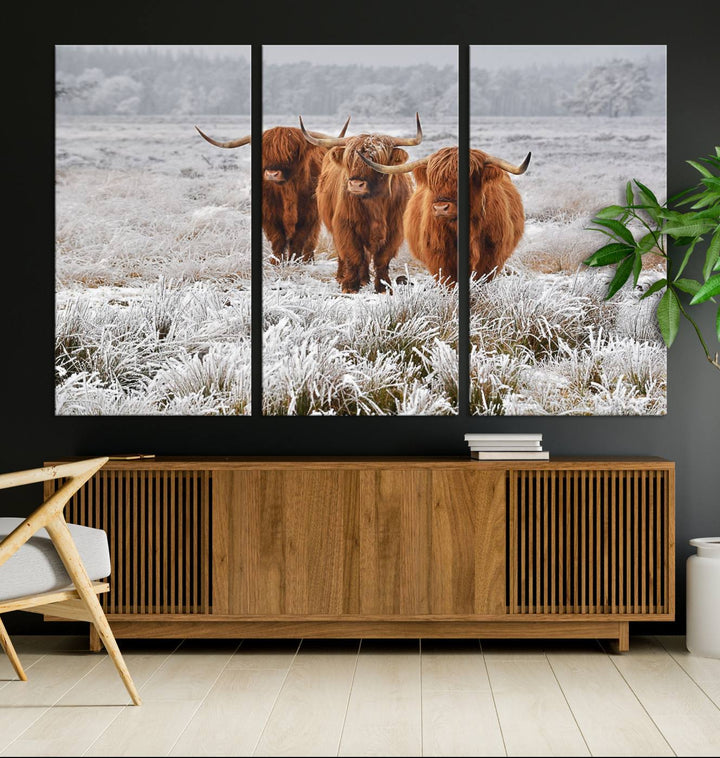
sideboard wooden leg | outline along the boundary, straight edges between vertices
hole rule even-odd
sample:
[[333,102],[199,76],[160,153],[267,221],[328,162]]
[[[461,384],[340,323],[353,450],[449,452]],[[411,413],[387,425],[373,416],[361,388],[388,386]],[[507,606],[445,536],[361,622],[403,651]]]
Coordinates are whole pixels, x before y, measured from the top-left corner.
[[91,652],[100,652],[103,648],[103,646],[99,635],[94,625],[95,624],[90,624],[89,639],[89,648]]
[[618,622],[617,627],[618,631],[618,635],[617,639],[609,639],[609,645],[610,651],[614,654],[624,653],[629,651],[629,622]]
[[621,622],[619,625],[618,652],[620,653],[629,652],[629,622]]

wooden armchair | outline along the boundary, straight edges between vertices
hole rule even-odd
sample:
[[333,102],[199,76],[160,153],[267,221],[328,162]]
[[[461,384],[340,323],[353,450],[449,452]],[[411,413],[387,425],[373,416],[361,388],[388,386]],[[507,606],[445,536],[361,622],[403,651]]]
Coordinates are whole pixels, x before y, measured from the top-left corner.
[[[92,622],[114,664],[134,704],[139,705],[141,701],[96,594],[108,591],[110,585],[98,579],[109,576],[110,566],[107,536],[103,530],[67,524],[62,513],[69,500],[107,461],[107,457],[0,475],[0,489],[57,479],[68,480],[26,519],[0,518],[0,613],[15,610],[48,613],[58,617]],[[0,619],[0,642],[21,681],[27,678],[3,624]]]

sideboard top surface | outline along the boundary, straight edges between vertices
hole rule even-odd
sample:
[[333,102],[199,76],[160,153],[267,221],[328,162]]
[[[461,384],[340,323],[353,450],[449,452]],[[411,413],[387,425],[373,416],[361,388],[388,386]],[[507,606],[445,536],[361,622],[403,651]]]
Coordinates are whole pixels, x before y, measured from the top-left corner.
[[[581,470],[674,469],[674,462],[654,456],[552,457],[548,461],[517,460],[480,461],[463,456],[237,456],[159,456],[152,458],[120,460],[110,460],[103,468],[107,470],[161,470],[288,469],[394,469],[421,468],[487,470]],[[49,459],[44,465],[52,465],[81,459],[81,457]]]

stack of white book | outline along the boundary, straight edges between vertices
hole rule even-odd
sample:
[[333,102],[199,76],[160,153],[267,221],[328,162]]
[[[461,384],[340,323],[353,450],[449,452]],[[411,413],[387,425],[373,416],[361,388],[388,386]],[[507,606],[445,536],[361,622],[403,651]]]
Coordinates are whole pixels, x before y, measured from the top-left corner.
[[465,439],[469,446],[472,458],[480,460],[549,460],[549,451],[542,451],[542,434],[465,434]]

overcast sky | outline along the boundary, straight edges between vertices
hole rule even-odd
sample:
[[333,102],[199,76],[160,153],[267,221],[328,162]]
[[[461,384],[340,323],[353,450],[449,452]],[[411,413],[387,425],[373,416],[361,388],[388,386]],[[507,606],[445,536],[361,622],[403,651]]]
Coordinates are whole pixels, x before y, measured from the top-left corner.
[[[439,66],[449,65],[457,66],[457,48],[453,45],[280,45],[263,46],[263,60],[268,63],[295,63],[303,61],[330,64],[334,63],[376,65],[415,65],[425,62]],[[575,63],[596,62],[616,58],[636,60],[651,56],[664,56],[667,47],[663,45],[471,45],[471,66],[490,69],[509,67],[522,67],[535,64]],[[220,55],[250,58],[250,47],[246,45],[152,45],[163,50],[194,50],[212,57]],[[89,45],[80,47],[98,48],[107,47],[137,49],[146,49],[147,45]]]
[[[303,61],[325,64],[343,63],[347,64],[384,65],[417,65],[424,62],[439,66],[449,65],[457,66],[457,47],[452,45],[283,45],[281,46],[263,46],[263,61],[270,63],[295,63]],[[193,50],[214,57],[220,55],[250,58],[250,47],[239,45],[152,45],[153,49],[182,51]],[[109,47],[120,49],[146,49],[148,45],[88,45],[76,47],[100,48]]]
[[665,55],[666,46],[662,45],[483,45],[472,46],[470,55],[471,67],[490,69],[495,68],[518,67],[537,64],[584,63],[593,63],[615,58],[635,60]]
[[456,67],[458,56],[457,46],[451,45],[291,45],[273,46],[263,46],[263,63],[292,63],[305,61],[322,64],[360,64],[376,66],[388,65],[397,66],[427,63],[437,66],[450,65]]

